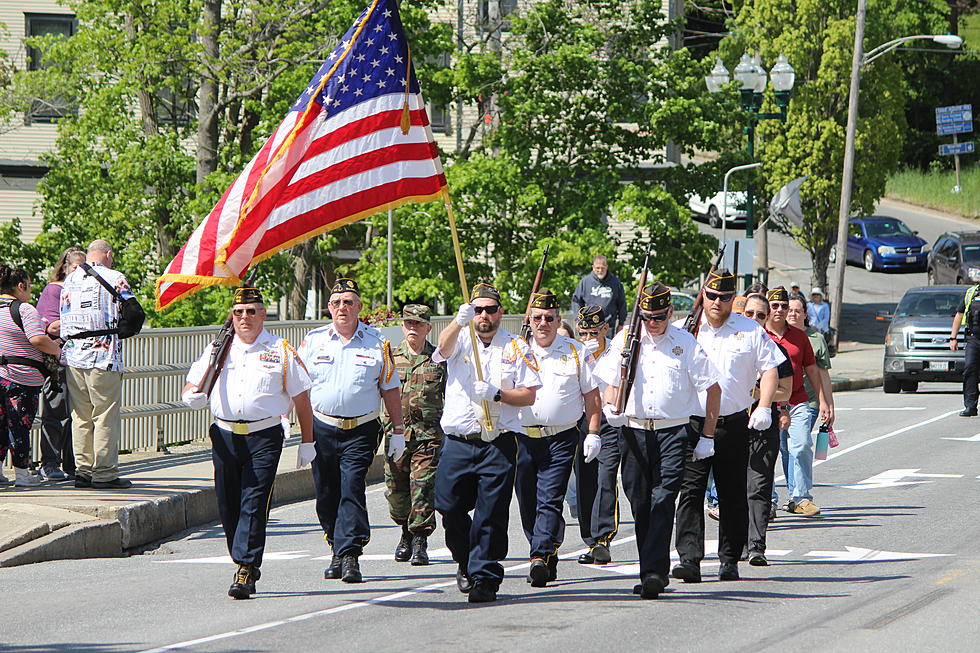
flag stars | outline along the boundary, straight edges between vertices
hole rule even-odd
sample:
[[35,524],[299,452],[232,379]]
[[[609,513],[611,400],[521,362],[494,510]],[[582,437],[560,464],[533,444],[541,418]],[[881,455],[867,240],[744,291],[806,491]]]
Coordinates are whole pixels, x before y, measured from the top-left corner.
[[336,58],[338,55],[339,54],[335,51],[333,51],[328,55],[328,59],[332,60]]
[[342,74],[337,78],[338,82],[343,83],[345,80],[345,74]]
[[339,100],[334,100],[332,104],[333,104],[334,107],[339,107],[341,103]]
[[384,17],[386,18],[390,18],[391,14],[391,11],[387,9],[383,12]]
[[402,57],[399,55],[395,55],[394,60],[395,58],[396,63],[403,63],[403,57]]
[[375,32],[382,32],[384,28],[383,29],[383,25],[380,24],[375,27]]
[[384,88],[385,86],[385,81],[383,80],[379,80],[378,79],[377,84],[379,88]]
[[389,53],[389,50],[387,46],[382,46],[380,49],[381,54],[385,55]]
[[345,49],[349,46],[350,42],[351,41],[343,41],[341,44],[341,48],[344,49]]
[[378,67],[380,64],[380,62],[376,59],[375,59],[370,62],[373,68],[374,67]]
[[401,80],[401,84],[403,87],[407,87],[408,82],[407,82],[406,78]]
[[362,62],[365,61],[366,58],[364,54],[362,53],[360,54],[359,54],[355,57],[358,62]]
[[369,37],[366,41],[366,45],[369,46],[369,47],[374,45],[374,39],[370,38]]
[[363,90],[362,88],[358,88],[354,90],[354,95],[356,96],[360,96],[363,94]]
[[341,91],[342,93],[346,93],[349,92],[349,86],[346,84],[345,84],[341,86]]
[[397,41],[397,35],[396,35],[393,33],[389,33],[388,38],[393,41]]
[[366,74],[362,77],[362,81],[365,82],[369,82],[371,78],[372,77],[368,74]]
[[395,73],[394,69],[390,68],[386,69],[387,76],[393,76]]

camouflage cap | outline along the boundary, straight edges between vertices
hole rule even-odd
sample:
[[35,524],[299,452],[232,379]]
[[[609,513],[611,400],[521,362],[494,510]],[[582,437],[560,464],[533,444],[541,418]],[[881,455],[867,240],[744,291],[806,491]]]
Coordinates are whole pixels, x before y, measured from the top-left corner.
[[431,310],[428,306],[421,304],[408,304],[403,307],[402,315],[404,319],[417,321],[429,324],[431,323]]
[[540,288],[538,292],[531,294],[530,308],[547,309],[559,309],[560,306],[557,298],[551,290],[546,288]]
[[726,293],[736,291],[737,279],[728,269],[721,268],[709,273],[705,285],[706,288],[716,292]]
[[351,278],[337,278],[331,288],[331,294],[338,293],[351,292],[359,296],[359,288],[356,282]]
[[264,304],[263,298],[260,291],[256,288],[250,287],[240,287],[235,289],[233,301],[234,304],[251,304],[253,303]]
[[577,327],[580,329],[590,329],[599,328],[605,321],[605,315],[601,306],[595,305],[588,305],[581,308],[578,313]]
[[641,291],[640,308],[647,311],[660,311],[671,306],[671,296],[669,288],[660,282],[656,281],[645,286]]
[[501,299],[498,290],[491,284],[480,282],[475,285],[472,290],[470,300],[472,301],[481,298],[493,299],[499,304],[501,304]]
[[769,302],[773,301],[788,302],[789,298],[788,293],[783,286],[778,286],[768,291],[766,296]]

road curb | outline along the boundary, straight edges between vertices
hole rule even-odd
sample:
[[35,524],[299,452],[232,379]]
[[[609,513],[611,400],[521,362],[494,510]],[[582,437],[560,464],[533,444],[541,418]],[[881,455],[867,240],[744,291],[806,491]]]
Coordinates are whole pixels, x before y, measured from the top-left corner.
[[866,377],[855,379],[838,379],[832,381],[832,392],[840,392],[879,387],[883,385],[883,376]]
[[16,547],[7,550],[0,554],[0,567],[10,567],[54,560],[105,557],[119,557],[123,555],[122,543],[122,528],[119,522],[106,520],[94,520],[70,525]]

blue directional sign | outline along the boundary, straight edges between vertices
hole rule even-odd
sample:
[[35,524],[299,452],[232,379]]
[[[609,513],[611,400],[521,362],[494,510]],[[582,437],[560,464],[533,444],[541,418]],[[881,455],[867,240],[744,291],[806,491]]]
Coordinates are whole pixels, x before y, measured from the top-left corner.
[[957,122],[955,123],[946,123],[937,125],[937,131],[938,135],[948,135],[965,133],[969,133],[973,132],[973,122]]
[[939,146],[939,155],[953,155],[974,153],[975,149],[975,146],[973,142],[963,142],[965,143],[947,144],[943,144]]
[[953,106],[936,108],[936,120],[937,124],[941,124],[963,122],[972,122],[972,106],[971,104]]

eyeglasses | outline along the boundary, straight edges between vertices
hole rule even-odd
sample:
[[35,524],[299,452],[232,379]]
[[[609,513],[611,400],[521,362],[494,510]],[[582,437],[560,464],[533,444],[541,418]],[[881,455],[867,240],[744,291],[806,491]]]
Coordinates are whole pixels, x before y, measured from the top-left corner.
[[329,305],[334,308],[338,308],[342,305],[346,307],[352,307],[354,304],[354,300],[350,299],[338,299],[336,300],[330,300]]
[[243,317],[243,315],[254,316],[257,312],[257,308],[243,308],[245,309],[235,308],[232,312],[235,317]]
[[556,317],[552,315],[536,315],[530,317],[530,320],[537,323],[544,321],[548,323],[553,323],[556,319]]
[[789,305],[787,302],[770,302],[770,308],[773,310],[784,310],[788,309]]
[[579,335],[584,338],[598,337],[600,331],[596,330],[580,330]]
[[758,319],[765,319],[769,316],[767,313],[760,311],[753,311],[749,310],[744,312],[744,316],[751,318]]
[[704,292],[704,296],[707,300],[712,301],[720,301],[726,303],[730,301],[734,298],[735,294],[733,293],[716,293],[711,291],[705,290]]
[[662,313],[654,314],[640,313],[639,317],[641,321],[645,322],[654,321],[658,322],[662,322],[667,320],[669,315],[669,311],[665,311]]
[[499,311],[500,307],[499,305],[494,305],[490,306],[474,306],[474,310],[476,314],[485,313],[489,315],[495,314]]

